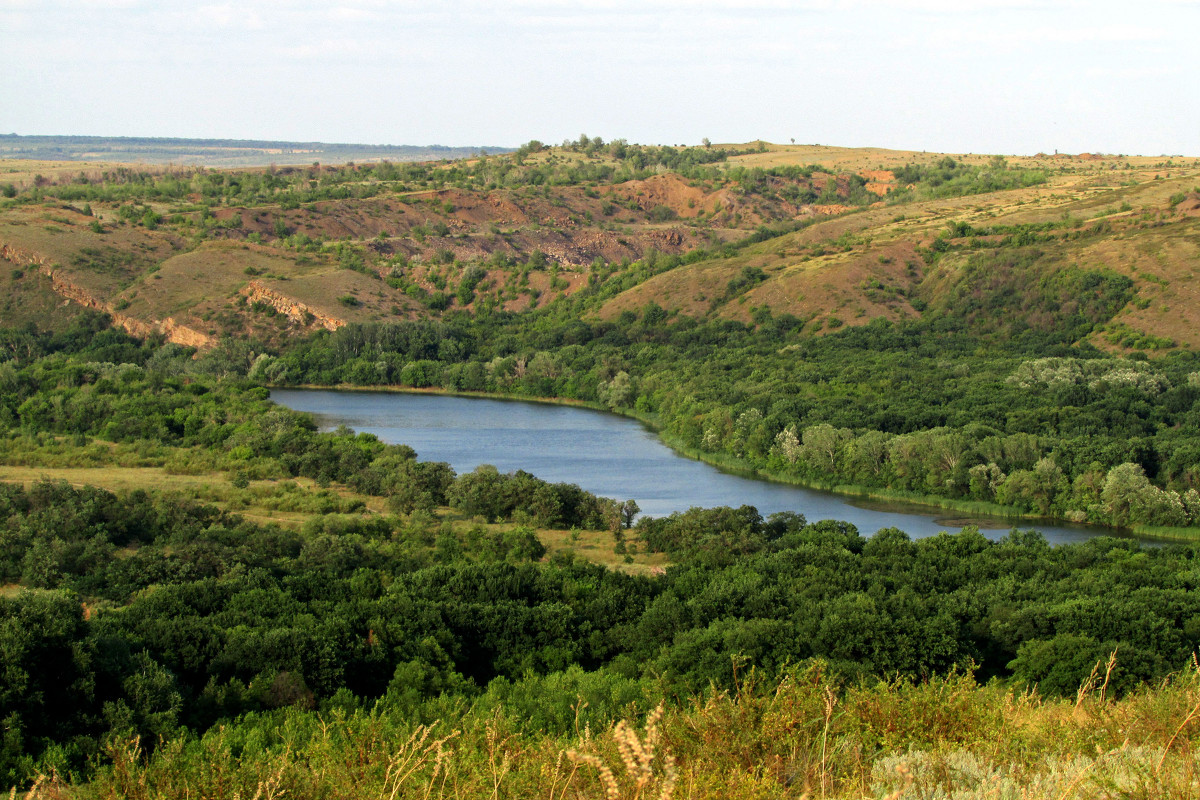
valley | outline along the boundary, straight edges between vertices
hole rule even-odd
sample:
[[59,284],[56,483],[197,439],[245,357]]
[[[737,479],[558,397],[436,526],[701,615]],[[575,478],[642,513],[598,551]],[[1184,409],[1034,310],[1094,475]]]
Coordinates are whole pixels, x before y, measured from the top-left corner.
[[[1200,600],[1195,578],[1200,517],[1200,161],[1093,154],[1023,157],[754,143],[664,148],[586,138],[437,161],[210,165],[0,161],[0,709],[0,784],[34,797],[301,796],[919,797],[995,790],[1022,797],[1187,796],[1194,789]],[[453,466],[408,445],[344,427],[322,432],[313,418],[270,400],[283,387],[362,388],[551,401],[633,417],[679,453],[762,479],[1023,522],[1004,535],[971,528],[921,537],[734,502],[639,514],[635,491],[610,498],[522,467]],[[1052,545],[1034,519],[1093,525],[1087,540]],[[616,474],[633,448],[600,431],[582,455],[609,448]],[[468,435],[489,436],[478,415],[466,414]]]

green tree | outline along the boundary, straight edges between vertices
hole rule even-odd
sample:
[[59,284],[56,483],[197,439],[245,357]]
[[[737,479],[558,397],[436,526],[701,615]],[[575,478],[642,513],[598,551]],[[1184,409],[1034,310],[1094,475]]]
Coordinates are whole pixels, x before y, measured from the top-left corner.
[[621,505],[620,509],[622,522],[625,528],[631,528],[635,517],[640,512],[640,508],[636,500],[630,499],[626,499]]
[[1127,462],[1114,467],[1108,472],[1101,494],[1102,506],[1112,525],[1120,527],[1140,519],[1153,488],[1140,465]]
[[599,392],[601,401],[613,409],[626,408],[632,405],[636,392],[633,381],[628,373],[623,370],[616,373],[611,380],[601,384]]

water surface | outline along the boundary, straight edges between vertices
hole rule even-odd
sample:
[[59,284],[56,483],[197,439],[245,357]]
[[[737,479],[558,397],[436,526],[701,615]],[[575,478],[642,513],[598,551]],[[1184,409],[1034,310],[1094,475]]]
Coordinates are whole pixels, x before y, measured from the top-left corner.
[[1000,538],[1015,525],[1038,528],[1053,543],[1077,542],[1109,532],[1105,529],[963,516],[955,511],[942,516],[915,506],[860,501],[838,495],[729,474],[707,464],[678,455],[636,420],[587,409],[541,403],[404,393],[276,389],[271,399],[293,409],[312,413],[324,431],[343,425],[375,435],[385,442],[410,445],[422,460],[447,461],[457,473],[468,472],[481,464],[491,464],[504,473],[521,469],[547,481],[574,483],[595,494],[620,500],[635,499],[644,515],[659,516],[694,507],[754,505],[764,516],[781,511],[801,512],[809,521],[834,518],[852,523],[866,536],[884,527],[897,527],[916,539],[976,523],[989,538]]

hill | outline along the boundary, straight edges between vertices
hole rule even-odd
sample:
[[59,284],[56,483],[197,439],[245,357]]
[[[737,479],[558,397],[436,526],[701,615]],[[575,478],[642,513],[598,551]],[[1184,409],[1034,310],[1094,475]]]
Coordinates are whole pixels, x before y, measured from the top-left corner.
[[452,161],[223,170],[76,165],[3,162],[0,250],[13,267],[8,294],[29,300],[11,304],[1,321],[12,324],[67,300],[107,311],[129,330],[161,330],[176,341],[205,347],[225,335],[254,335],[268,341],[345,323],[433,317],[485,308],[521,312],[577,295],[577,312],[611,320],[655,302],[669,313],[750,321],[763,312],[797,317],[814,333],[886,319],[954,316],[973,329],[1018,324],[1042,328],[1084,320],[1091,326],[1080,334],[1111,349],[1190,347],[1200,342],[1195,266],[1200,228],[1200,164],[1090,155],[1021,158],[822,147],[756,145],[676,149],[581,141],[550,149],[534,142],[509,155]]

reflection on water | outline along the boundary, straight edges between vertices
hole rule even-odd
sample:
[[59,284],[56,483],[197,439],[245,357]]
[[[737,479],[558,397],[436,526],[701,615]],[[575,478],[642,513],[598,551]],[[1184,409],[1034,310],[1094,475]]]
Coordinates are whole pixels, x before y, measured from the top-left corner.
[[915,539],[976,524],[989,538],[1000,538],[1014,526],[1036,527],[1053,543],[1081,541],[1107,532],[1103,529],[1080,526],[1031,524],[943,512],[927,513],[918,507],[835,495],[726,473],[706,464],[677,455],[635,420],[585,409],[537,403],[415,394],[321,390],[274,390],[271,399],[290,408],[313,413],[324,431],[345,425],[357,431],[371,433],[388,443],[403,443],[415,449],[422,460],[447,461],[458,473],[470,471],[480,464],[490,464],[505,472],[521,469],[549,482],[570,482],[601,496],[636,500],[644,515],[659,516],[693,507],[753,505],[765,516],[782,510],[800,513],[810,520],[837,519],[852,523],[865,535],[886,527],[897,527]]

